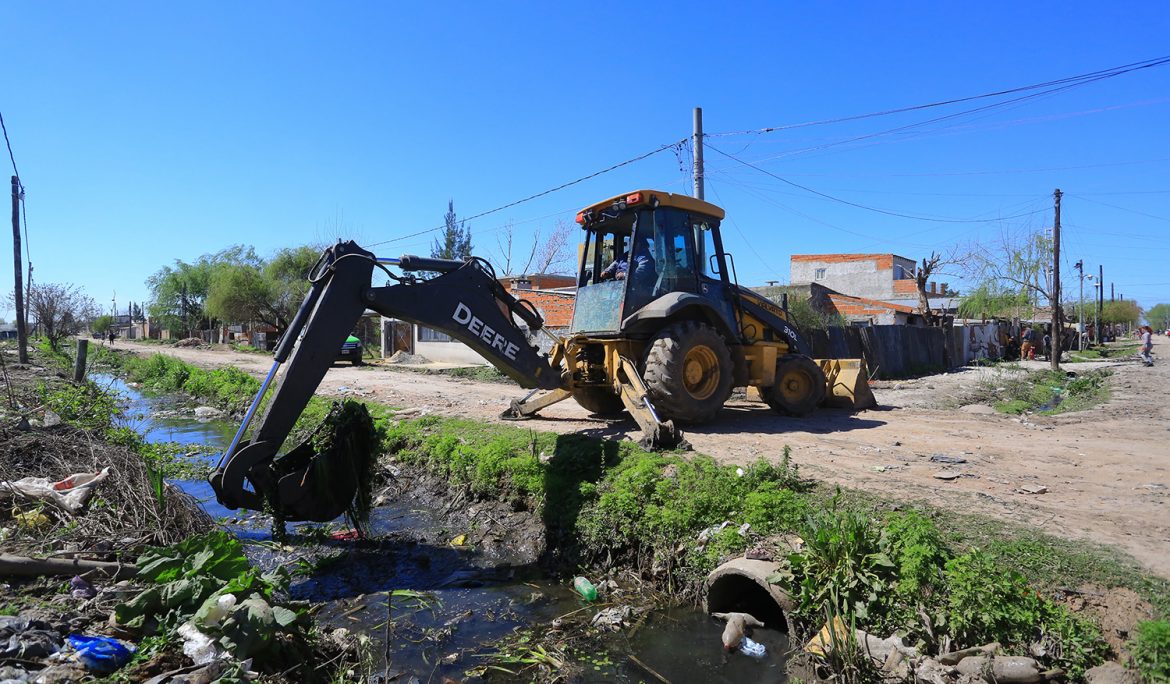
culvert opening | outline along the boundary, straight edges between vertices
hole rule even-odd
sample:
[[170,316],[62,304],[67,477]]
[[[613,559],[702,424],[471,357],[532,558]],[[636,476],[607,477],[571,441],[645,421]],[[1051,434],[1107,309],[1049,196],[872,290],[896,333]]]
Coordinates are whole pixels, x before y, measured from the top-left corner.
[[765,623],[766,628],[788,633],[788,626],[785,614],[769,591],[752,579],[743,575],[733,574],[725,574],[712,581],[708,588],[707,609],[709,613],[724,612],[741,612],[750,614]]

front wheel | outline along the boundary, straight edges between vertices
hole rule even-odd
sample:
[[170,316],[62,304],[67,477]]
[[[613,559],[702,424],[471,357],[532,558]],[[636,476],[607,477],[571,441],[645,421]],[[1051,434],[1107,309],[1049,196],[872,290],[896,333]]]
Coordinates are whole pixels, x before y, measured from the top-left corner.
[[793,355],[781,358],[777,363],[775,382],[773,386],[765,389],[763,395],[766,402],[770,407],[780,413],[795,416],[803,416],[813,411],[823,400],[826,394],[826,377],[820,367],[808,357]]
[[713,419],[731,393],[733,360],[722,337],[713,327],[697,322],[685,322],[674,324],[662,330],[649,346],[643,376],[651,400],[663,420],[673,419],[688,423],[700,423]]

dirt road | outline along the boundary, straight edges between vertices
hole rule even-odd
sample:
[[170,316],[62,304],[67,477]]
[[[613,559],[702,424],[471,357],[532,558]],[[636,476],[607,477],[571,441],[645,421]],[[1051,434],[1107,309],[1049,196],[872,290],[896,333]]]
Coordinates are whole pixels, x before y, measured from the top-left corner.
[[[902,499],[1028,524],[1072,540],[1086,539],[1122,548],[1159,576],[1170,578],[1170,407],[1164,389],[1170,385],[1170,340],[1155,339],[1155,350],[1164,360],[1150,369],[1131,360],[1112,362],[1111,399],[1105,404],[1083,412],[1021,418],[954,409],[955,399],[989,370],[968,370],[910,381],[882,383],[875,391],[881,408],[854,414],[839,410],[824,410],[806,419],[779,417],[762,405],[734,398],[714,423],[685,431],[695,449],[725,462],[748,463],[762,457],[778,457],[786,444],[803,472],[818,479]],[[401,408],[417,408],[423,412],[496,421],[510,400],[524,394],[517,386],[449,378],[375,366],[353,367],[339,365],[330,370],[318,393],[356,396]],[[571,400],[544,410],[543,418],[526,423],[535,429],[562,432],[581,431],[609,437],[637,436],[633,420],[610,422],[592,418]],[[203,349],[190,349],[118,343],[141,353],[165,352],[202,367],[233,366],[262,377],[272,365],[269,356]],[[951,465],[931,460],[941,455],[965,461]],[[953,480],[935,478],[943,470],[961,474]],[[1043,493],[1023,493],[1028,486],[1047,488]],[[1087,364],[1073,364],[1068,369],[1085,369]]]

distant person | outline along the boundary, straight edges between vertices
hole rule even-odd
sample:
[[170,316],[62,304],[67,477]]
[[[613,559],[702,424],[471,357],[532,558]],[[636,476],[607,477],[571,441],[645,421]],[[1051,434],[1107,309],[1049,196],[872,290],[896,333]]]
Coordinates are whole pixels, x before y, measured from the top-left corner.
[[116,338],[116,334],[112,331],[111,330],[108,334],[108,339],[111,346],[113,346]]
[[1043,337],[1043,355],[1047,358],[1052,359],[1052,348],[1051,343],[1052,339],[1050,334],[1046,333]]
[[1032,357],[1033,353],[1030,331],[1028,331],[1021,334],[1020,360],[1024,361],[1028,360]]
[[1143,360],[1144,365],[1148,367],[1153,365],[1152,348],[1152,328],[1147,325],[1141,327],[1141,349],[1140,353]]

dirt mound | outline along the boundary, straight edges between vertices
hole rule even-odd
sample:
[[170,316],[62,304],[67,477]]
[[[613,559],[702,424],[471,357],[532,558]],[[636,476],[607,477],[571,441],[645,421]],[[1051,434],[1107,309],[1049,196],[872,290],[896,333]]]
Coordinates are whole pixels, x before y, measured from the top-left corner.
[[193,348],[204,347],[208,346],[201,338],[190,337],[192,338],[186,338],[176,342],[174,346],[178,347]]
[[388,360],[388,363],[412,365],[426,364],[432,362],[426,357],[421,355],[411,354],[401,350],[394,353]]

